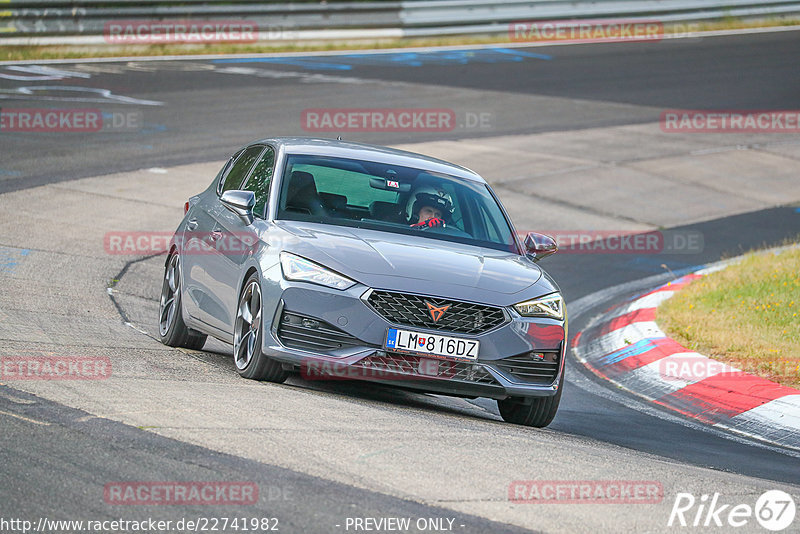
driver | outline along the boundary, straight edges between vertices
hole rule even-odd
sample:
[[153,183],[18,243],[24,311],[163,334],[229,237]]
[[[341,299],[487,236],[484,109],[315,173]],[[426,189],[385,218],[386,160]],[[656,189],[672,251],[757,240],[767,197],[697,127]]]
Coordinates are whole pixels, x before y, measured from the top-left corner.
[[421,228],[446,227],[446,221],[450,220],[453,212],[453,206],[451,198],[446,192],[431,187],[417,190],[409,200],[407,209],[411,227]]

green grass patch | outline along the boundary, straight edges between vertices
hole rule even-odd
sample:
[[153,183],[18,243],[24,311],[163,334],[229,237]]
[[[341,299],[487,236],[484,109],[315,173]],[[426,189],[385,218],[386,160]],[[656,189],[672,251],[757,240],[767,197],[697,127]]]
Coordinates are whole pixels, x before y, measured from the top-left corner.
[[660,327],[670,336],[687,348],[725,362],[746,372],[757,375],[791,387],[800,388],[800,248],[791,248],[776,255],[771,253],[756,253],[748,255],[739,263],[696,280],[658,307],[656,319]]

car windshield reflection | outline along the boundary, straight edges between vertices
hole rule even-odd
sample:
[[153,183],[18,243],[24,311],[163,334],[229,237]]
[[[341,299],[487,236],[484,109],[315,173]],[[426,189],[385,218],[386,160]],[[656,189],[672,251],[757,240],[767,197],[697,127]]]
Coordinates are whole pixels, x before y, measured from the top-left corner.
[[307,155],[288,155],[284,171],[277,218],[375,230],[456,242],[506,251],[518,251],[512,230],[503,212],[485,184],[470,181],[445,174],[421,169],[361,160]]

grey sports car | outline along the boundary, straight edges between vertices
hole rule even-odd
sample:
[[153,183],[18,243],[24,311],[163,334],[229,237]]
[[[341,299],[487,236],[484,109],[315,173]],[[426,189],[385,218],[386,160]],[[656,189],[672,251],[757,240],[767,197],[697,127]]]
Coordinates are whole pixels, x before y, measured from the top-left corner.
[[307,379],[359,379],[452,396],[494,398],[505,421],[542,428],[555,417],[562,391],[567,327],[566,310],[557,285],[535,262],[557,250],[554,239],[533,232],[520,239],[494,192],[479,175],[462,167],[409,152],[335,140],[300,138],[270,138],[247,145],[233,155],[205,191],[189,199],[167,256],[160,305],[159,332],[164,344],[200,349],[209,335],[232,344],[236,368],[244,378],[281,382],[295,371]]

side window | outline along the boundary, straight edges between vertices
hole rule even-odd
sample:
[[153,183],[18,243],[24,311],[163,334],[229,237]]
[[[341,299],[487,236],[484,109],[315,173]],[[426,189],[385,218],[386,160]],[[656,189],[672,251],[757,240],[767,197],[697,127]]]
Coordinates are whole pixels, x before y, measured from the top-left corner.
[[215,181],[217,184],[217,192],[221,191],[222,185],[221,180],[223,176],[225,176],[228,171],[237,157],[241,154],[241,150],[228,159],[222,168],[216,176]]
[[256,203],[254,209],[254,213],[262,218],[266,216],[266,207],[269,197],[269,190],[273,175],[275,159],[275,154],[272,147],[267,147],[264,154],[256,165],[253,172],[241,189],[254,192],[256,197]]
[[263,144],[249,147],[243,151],[233,164],[225,178],[219,193],[234,189],[239,189],[247,173],[253,165],[263,149]]

